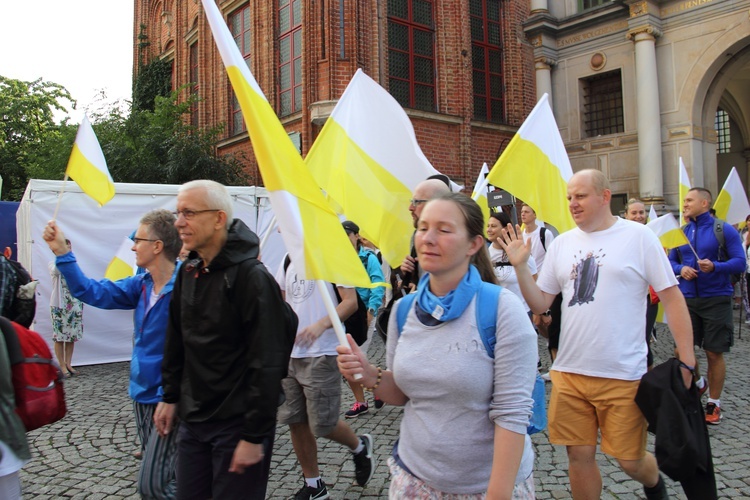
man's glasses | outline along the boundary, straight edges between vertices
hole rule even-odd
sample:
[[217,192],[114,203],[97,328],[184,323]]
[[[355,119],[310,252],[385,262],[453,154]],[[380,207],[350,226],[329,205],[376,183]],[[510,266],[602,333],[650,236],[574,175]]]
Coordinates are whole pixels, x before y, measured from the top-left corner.
[[430,200],[424,199],[411,199],[410,201],[410,205],[415,207],[423,203],[425,203]]
[[136,244],[142,242],[154,242],[159,241],[161,240],[154,239],[150,239],[133,237],[132,239]]
[[186,220],[191,220],[198,214],[206,212],[213,212],[220,211],[220,209],[215,209],[195,210],[186,209],[182,210],[178,210],[171,213],[175,216],[178,220],[181,214]]

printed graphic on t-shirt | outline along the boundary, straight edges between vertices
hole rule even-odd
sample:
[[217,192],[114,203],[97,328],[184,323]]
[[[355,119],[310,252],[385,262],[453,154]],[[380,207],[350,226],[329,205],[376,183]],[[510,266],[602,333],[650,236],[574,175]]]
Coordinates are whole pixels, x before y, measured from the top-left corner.
[[[578,256],[574,257],[575,261],[571,269],[570,279],[574,281],[574,291],[568,307],[586,304],[594,301],[594,296],[598,282],[600,260],[607,254],[598,255],[593,252],[589,252],[584,256],[580,250]],[[599,248],[599,253],[603,250]]]
[[314,280],[299,279],[297,274],[295,273],[291,288],[292,292],[292,302],[295,304],[299,304],[303,302],[312,295],[315,285]]

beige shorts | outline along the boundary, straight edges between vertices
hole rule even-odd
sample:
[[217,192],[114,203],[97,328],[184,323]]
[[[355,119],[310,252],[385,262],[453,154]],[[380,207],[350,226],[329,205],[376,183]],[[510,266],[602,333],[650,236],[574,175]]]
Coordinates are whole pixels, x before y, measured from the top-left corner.
[[311,358],[292,358],[289,365],[288,376],[281,381],[286,400],[278,409],[278,424],[309,423],[314,435],[319,436],[326,436],[332,432],[339,420],[341,393],[341,375],[338,369],[337,356],[322,356]]
[[647,433],[647,423],[634,399],[640,381],[631,381],[594,377],[552,370],[550,374],[553,385],[548,413],[550,442],[557,445],[573,446],[580,445],[596,446],[599,429],[601,433],[601,448],[604,453],[622,460],[638,460],[645,456]]

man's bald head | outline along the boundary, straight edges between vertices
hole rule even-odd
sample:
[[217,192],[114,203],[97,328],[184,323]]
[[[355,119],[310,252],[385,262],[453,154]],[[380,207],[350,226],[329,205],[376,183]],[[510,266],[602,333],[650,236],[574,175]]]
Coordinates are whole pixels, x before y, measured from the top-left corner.
[[581,181],[585,179],[588,182],[594,187],[596,194],[601,195],[606,190],[611,190],[609,180],[601,171],[594,169],[585,169],[575,173],[569,182],[571,182],[575,179]]
[[449,187],[441,180],[435,179],[428,179],[418,184],[413,193],[413,199],[409,207],[415,228],[423,207],[426,202],[441,195],[450,193],[451,191]]

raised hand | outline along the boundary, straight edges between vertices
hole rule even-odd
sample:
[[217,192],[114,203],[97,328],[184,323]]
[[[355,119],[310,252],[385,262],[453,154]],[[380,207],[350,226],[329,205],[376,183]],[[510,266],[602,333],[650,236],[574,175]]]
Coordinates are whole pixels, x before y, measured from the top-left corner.
[[531,239],[524,243],[521,229],[518,225],[514,228],[510,223],[506,227],[501,229],[501,236],[496,239],[501,247],[506,253],[509,261],[513,266],[524,265],[528,260],[531,254]]

